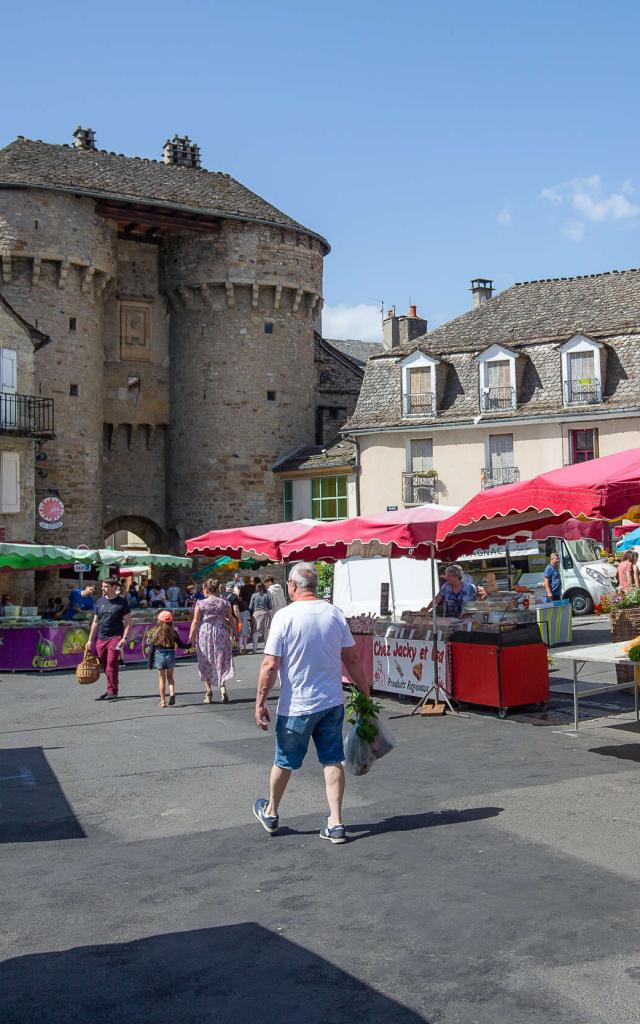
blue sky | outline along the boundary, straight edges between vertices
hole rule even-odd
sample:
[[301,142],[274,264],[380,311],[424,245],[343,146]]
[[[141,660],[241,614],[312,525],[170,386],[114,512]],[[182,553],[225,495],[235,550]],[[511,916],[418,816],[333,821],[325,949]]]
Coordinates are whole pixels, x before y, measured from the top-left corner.
[[331,241],[332,252],[325,262],[325,335],[375,338],[381,302],[405,312],[411,299],[433,326],[470,308],[469,280],[477,276],[492,277],[500,290],[517,280],[591,273],[640,265],[639,75],[640,7],[637,3],[554,2],[376,2],[271,3],[133,0],[102,5],[37,0],[26,6],[13,5],[3,15],[3,144],[19,134],[58,142],[69,141],[77,123],[95,128],[99,147],[128,154],[157,157],[168,134],[188,134],[200,144],[206,168],[226,171]]

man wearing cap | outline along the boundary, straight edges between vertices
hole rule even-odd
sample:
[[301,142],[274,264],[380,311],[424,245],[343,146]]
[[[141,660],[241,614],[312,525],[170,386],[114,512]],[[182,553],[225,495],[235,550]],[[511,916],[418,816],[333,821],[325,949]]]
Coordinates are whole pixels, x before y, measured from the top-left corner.
[[95,649],[105,671],[107,679],[107,690],[97,700],[115,701],[118,697],[119,684],[118,671],[120,654],[131,630],[131,613],[128,601],[117,593],[119,581],[115,576],[102,581],[102,597],[96,602],[88,641],[85,648],[87,652],[92,651],[95,643]]

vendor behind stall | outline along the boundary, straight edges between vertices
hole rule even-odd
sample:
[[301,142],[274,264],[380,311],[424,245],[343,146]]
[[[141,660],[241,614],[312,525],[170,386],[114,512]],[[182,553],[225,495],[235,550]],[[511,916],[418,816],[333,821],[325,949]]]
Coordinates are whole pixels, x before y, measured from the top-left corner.
[[93,586],[88,585],[83,588],[77,587],[70,592],[68,599],[68,603],[62,614],[62,619],[67,620],[73,619],[78,612],[89,612],[93,611],[95,601],[94,596],[95,590]]
[[435,599],[437,605],[441,605],[441,616],[451,618],[460,618],[466,604],[478,597],[478,591],[467,573],[466,575],[460,565],[454,563],[448,566],[445,572],[445,581]]

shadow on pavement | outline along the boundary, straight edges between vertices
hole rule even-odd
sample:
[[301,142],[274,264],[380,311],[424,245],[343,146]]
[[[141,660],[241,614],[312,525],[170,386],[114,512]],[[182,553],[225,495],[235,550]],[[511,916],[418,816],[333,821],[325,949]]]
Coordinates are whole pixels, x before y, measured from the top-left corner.
[[589,748],[589,752],[629,761],[640,762],[640,743],[633,743],[631,744],[624,744]]
[[4,1024],[22,1024],[33,1019],[42,1024],[168,1024],[200,1024],[217,1021],[232,1024],[326,1024],[354,1024],[359,1021],[376,1024],[424,1024],[425,1019],[318,956],[253,922],[222,927],[164,934],[126,943],[86,946],[62,951],[21,956],[0,964]]
[[0,800],[2,811],[0,818],[0,843],[16,843],[49,841],[85,838],[85,834],[51,768],[41,747],[0,750]]
[[[392,816],[376,822],[346,824],[349,843],[383,834],[415,831],[445,825],[455,825],[498,816],[505,808],[489,806],[459,810],[447,809],[423,813]],[[318,828],[305,830],[283,826],[278,830],[277,837],[289,835],[318,835]]]

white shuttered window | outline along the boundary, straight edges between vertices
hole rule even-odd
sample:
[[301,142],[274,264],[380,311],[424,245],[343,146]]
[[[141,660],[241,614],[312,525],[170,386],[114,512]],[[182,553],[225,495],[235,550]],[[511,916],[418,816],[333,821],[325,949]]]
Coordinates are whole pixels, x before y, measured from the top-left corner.
[[20,467],[19,454],[12,452],[1,452],[0,457],[0,512],[5,513],[20,513]]

